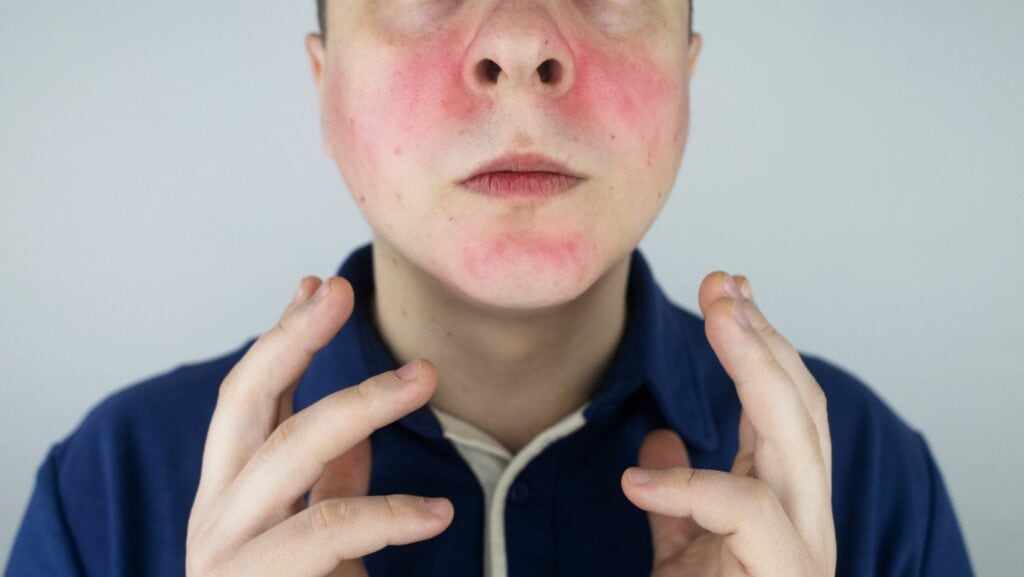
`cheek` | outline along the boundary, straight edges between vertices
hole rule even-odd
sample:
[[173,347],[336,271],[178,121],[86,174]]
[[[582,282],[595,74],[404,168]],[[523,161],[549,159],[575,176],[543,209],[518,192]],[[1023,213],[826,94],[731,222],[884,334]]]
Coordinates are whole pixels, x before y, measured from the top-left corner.
[[[382,163],[412,152],[426,162],[434,147],[430,146],[449,133],[472,126],[488,103],[465,87],[461,69],[464,57],[463,32],[454,28],[407,57],[382,58],[372,67],[354,72],[350,81],[337,72],[330,85],[332,140],[350,158],[357,159],[360,170],[375,171]],[[657,62],[645,46],[632,46],[629,53],[614,53],[596,48],[587,38],[576,38],[570,42],[575,59],[575,85],[553,104],[553,117],[565,133],[586,135],[592,142],[603,143],[618,158],[629,158],[629,165],[652,167],[669,151],[675,151],[687,131],[687,88],[679,72]],[[365,91],[357,94],[344,94],[346,88]]]
[[575,86],[558,104],[564,118],[573,126],[592,130],[591,136],[615,150],[618,155],[624,154],[647,167],[653,167],[666,151],[673,150],[686,132],[688,92],[679,72],[657,62],[646,48],[639,46],[631,47],[631,53],[624,55],[599,50],[583,39],[576,43],[576,73]]
[[[458,30],[440,37],[424,48],[404,57],[382,55],[364,60],[373,64],[366,67],[356,66],[348,75],[337,69],[328,83],[328,133],[339,161],[348,165],[346,172],[351,174],[353,189],[367,192],[359,197],[363,203],[367,194],[375,195],[380,186],[380,179],[399,172],[405,157],[430,165],[429,154],[444,152],[435,144],[443,137],[442,132],[467,126],[479,112],[482,103],[471,98],[462,84]],[[401,201],[401,193],[395,190],[395,197]]]

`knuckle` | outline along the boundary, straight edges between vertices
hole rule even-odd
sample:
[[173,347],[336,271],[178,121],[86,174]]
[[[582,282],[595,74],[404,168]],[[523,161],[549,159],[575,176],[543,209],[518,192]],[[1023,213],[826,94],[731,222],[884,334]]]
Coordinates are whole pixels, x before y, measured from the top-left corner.
[[377,416],[380,402],[377,394],[373,390],[376,386],[381,375],[365,380],[354,388],[356,400],[359,406],[355,414],[362,420],[366,430],[374,430],[378,428]]
[[820,439],[820,434],[814,421],[808,417],[800,433],[800,440],[808,446],[816,449],[819,445]]
[[395,494],[381,496],[383,506],[386,510],[386,515],[388,520],[388,524],[396,528],[404,524],[415,523],[427,515],[424,505],[426,500],[422,497],[413,495]]
[[288,452],[294,448],[300,436],[300,426],[299,419],[294,415],[282,422],[270,435],[267,439],[266,444],[270,454],[279,454]]
[[422,508],[423,498],[409,495],[396,495],[392,494],[383,496],[383,500],[389,516],[394,523],[397,523],[422,516],[424,509]]
[[308,532],[313,535],[322,535],[333,531],[351,521],[354,513],[348,499],[337,498],[321,501],[309,508],[306,517]]
[[698,470],[694,468],[689,468],[682,472],[680,482],[685,487],[690,487],[700,482],[702,478],[699,474]]
[[242,397],[242,389],[240,375],[241,370],[240,365],[242,361],[238,361],[221,382],[218,389],[217,400],[218,405],[238,403]]
[[772,513],[779,505],[777,497],[773,489],[766,481],[755,478],[749,478],[749,492],[750,496],[749,500],[752,514],[759,516],[765,516]]
[[232,403],[237,393],[237,387],[231,378],[225,378],[221,383],[218,389],[216,405],[222,405]]
[[388,518],[392,523],[396,522],[404,516],[403,512],[407,510],[408,506],[403,506],[399,499],[394,495],[384,495],[381,499],[382,508],[383,508]]
[[817,411],[823,414],[827,414],[827,397],[819,385],[812,388],[811,395],[811,400],[810,398],[812,412]]
[[761,312],[758,308],[752,305],[748,305],[746,309],[749,314],[750,312],[751,323],[756,330],[764,337],[769,338],[773,337],[779,334],[773,326]]
[[770,374],[785,374],[785,369],[775,354],[767,346],[763,346],[755,353],[755,361],[761,366],[762,370]]

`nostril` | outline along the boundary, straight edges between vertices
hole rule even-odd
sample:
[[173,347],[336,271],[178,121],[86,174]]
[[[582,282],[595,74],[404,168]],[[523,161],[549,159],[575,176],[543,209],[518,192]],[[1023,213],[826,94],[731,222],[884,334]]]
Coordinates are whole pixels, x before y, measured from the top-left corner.
[[538,68],[538,72],[541,82],[544,83],[558,82],[560,74],[560,65],[556,60],[548,59],[543,62]]
[[487,81],[491,83],[496,83],[501,70],[500,66],[492,60],[488,59],[484,59],[478,66],[478,73]]

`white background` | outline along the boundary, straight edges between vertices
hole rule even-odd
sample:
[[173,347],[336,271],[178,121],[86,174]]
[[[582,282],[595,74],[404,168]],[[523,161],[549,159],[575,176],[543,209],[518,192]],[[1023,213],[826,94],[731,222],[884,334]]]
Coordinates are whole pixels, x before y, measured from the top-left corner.
[[[1022,149],[1024,86],[1024,2],[1003,1],[696,2],[696,27],[706,42],[693,87],[693,122],[689,146],[673,197],[641,245],[663,287],[679,304],[697,312],[696,290],[705,273],[719,268],[749,275],[768,317],[801,350],[823,356],[861,377],[909,423],[924,432],[940,464],[979,575],[1008,575],[1018,571],[1024,509],[1022,336],[1024,175]],[[46,449],[73,429],[88,409],[114,390],[180,364],[221,355],[272,325],[303,274],[331,275],[351,249],[371,237],[332,163],[321,153],[314,91],[302,41],[315,26],[314,2],[247,1],[95,2],[8,0],[0,4],[0,340],[0,545],[4,562]]]

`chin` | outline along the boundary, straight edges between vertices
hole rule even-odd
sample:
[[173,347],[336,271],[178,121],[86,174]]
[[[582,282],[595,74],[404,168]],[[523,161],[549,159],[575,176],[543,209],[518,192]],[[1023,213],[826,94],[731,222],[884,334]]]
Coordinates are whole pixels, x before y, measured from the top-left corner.
[[504,238],[489,239],[481,242],[455,242],[451,251],[444,251],[452,257],[445,258],[439,267],[456,290],[482,307],[523,312],[559,306],[576,299],[589,289],[611,263],[612,259],[603,257],[593,244],[584,241],[583,235],[563,235],[554,238],[519,240]]

